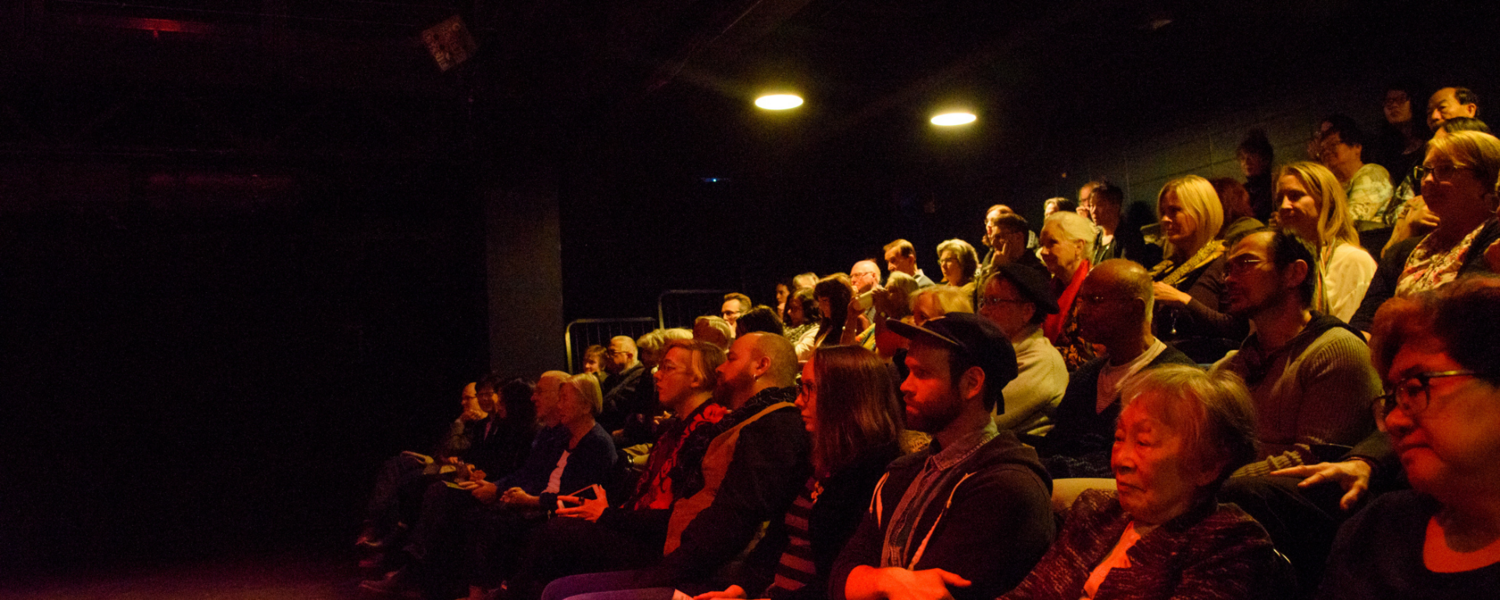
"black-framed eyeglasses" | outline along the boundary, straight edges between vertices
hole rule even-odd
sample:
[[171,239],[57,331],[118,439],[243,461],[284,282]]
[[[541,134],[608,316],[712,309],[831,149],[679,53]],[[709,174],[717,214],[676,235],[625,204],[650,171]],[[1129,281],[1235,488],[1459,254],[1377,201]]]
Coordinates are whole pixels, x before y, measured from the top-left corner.
[[1409,416],[1414,416],[1424,411],[1430,403],[1430,384],[1432,379],[1463,376],[1481,376],[1480,372],[1469,370],[1451,370],[1416,373],[1396,383],[1393,390],[1375,398],[1375,406],[1378,417],[1382,419],[1398,406]]
[[1419,181],[1426,178],[1428,175],[1432,175],[1435,180],[1445,181],[1452,178],[1456,173],[1463,170],[1467,170],[1467,168],[1449,164],[1442,164],[1430,166],[1423,164],[1415,167],[1415,173]]

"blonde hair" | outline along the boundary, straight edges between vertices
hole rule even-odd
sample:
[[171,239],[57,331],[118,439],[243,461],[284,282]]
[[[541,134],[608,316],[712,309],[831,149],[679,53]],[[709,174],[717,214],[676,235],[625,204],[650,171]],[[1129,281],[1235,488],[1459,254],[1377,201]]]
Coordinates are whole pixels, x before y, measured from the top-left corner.
[[1222,205],[1211,183],[1205,178],[1195,175],[1188,175],[1167,182],[1159,192],[1157,203],[1157,215],[1159,221],[1161,214],[1160,207],[1163,200],[1169,192],[1175,194],[1182,205],[1184,210],[1197,224],[1191,240],[1191,247],[1178,249],[1169,241],[1164,240],[1163,245],[1168,256],[1174,256],[1179,254],[1188,255],[1195,252],[1217,236],[1223,224],[1223,212]]
[[1280,195],[1280,178],[1287,176],[1295,177],[1306,187],[1309,194],[1316,199],[1319,213],[1316,227],[1320,246],[1331,246],[1336,240],[1359,248],[1359,238],[1347,206],[1346,194],[1332,171],[1320,164],[1308,161],[1300,161],[1283,166],[1278,174],[1273,198]]
[[964,293],[960,288],[949,285],[934,285],[920,288],[910,295],[909,308],[914,309],[918,300],[923,296],[930,295],[934,297],[938,307],[944,314],[953,313],[973,313],[973,303],[968,294]]
[[1428,156],[1439,155],[1447,158],[1457,167],[1470,170],[1489,190],[1494,191],[1500,175],[1500,139],[1490,134],[1474,131],[1462,131],[1439,138],[1436,137],[1429,141]]

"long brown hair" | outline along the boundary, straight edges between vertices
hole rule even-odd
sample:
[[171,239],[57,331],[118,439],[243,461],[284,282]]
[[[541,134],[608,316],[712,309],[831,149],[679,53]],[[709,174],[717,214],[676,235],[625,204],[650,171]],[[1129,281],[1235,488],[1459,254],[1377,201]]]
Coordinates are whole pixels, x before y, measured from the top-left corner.
[[903,429],[901,411],[891,370],[876,354],[862,347],[844,345],[817,348],[811,358],[817,383],[815,412],[817,421],[812,447],[812,463],[819,474],[831,474],[849,465],[864,451],[899,440]]

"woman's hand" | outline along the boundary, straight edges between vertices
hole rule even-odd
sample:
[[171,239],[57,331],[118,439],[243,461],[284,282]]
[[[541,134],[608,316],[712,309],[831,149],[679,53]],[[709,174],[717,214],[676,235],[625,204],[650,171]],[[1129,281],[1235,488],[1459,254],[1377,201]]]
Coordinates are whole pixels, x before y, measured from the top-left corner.
[[1353,459],[1340,462],[1298,466],[1274,471],[1270,475],[1280,476],[1305,477],[1297,486],[1305,488],[1326,481],[1336,481],[1346,492],[1340,501],[1340,507],[1344,510],[1350,510],[1360,499],[1368,489],[1373,468],[1370,463],[1361,459]]
[[746,593],[742,587],[738,585],[732,585],[722,591],[709,592],[693,597],[693,600],[708,600],[731,599],[743,599],[747,597]]
[[516,508],[540,508],[540,503],[539,498],[528,494],[518,487],[514,487],[505,491],[501,498],[507,507]]
[[469,490],[472,496],[478,500],[486,504],[491,504],[495,502],[498,494],[498,489],[495,484],[485,481],[474,481],[470,481],[462,482],[458,484],[462,489]]
[[[595,499],[583,499],[573,496],[558,496],[558,508],[555,513],[557,516],[564,517],[583,518],[590,522],[596,522],[608,506],[608,501],[604,489],[596,483],[593,487]],[[564,502],[574,504],[574,506],[565,506]]]
[[1160,282],[1153,282],[1153,290],[1156,303],[1177,308],[1184,307],[1191,302],[1192,298],[1190,295],[1170,285]]

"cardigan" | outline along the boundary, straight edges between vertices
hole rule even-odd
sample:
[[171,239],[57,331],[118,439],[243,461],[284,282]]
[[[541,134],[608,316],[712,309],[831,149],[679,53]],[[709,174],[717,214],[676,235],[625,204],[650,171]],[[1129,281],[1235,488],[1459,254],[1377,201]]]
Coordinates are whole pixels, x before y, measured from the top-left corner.
[[[1093,600],[1213,599],[1290,598],[1295,590],[1290,567],[1277,553],[1266,531],[1255,520],[1234,505],[1211,502],[1201,502],[1187,512],[1145,533],[1126,553],[1130,567],[1112,569],[1098,588]],[[1091,489],[1083,492],[1070,509],[1058,538],[1035,568],[1014,590],[1000,597],[1004,600],[1078,600],[1092,571],[1110,554],[1131,520],[1120,505],[1116,491]]]

